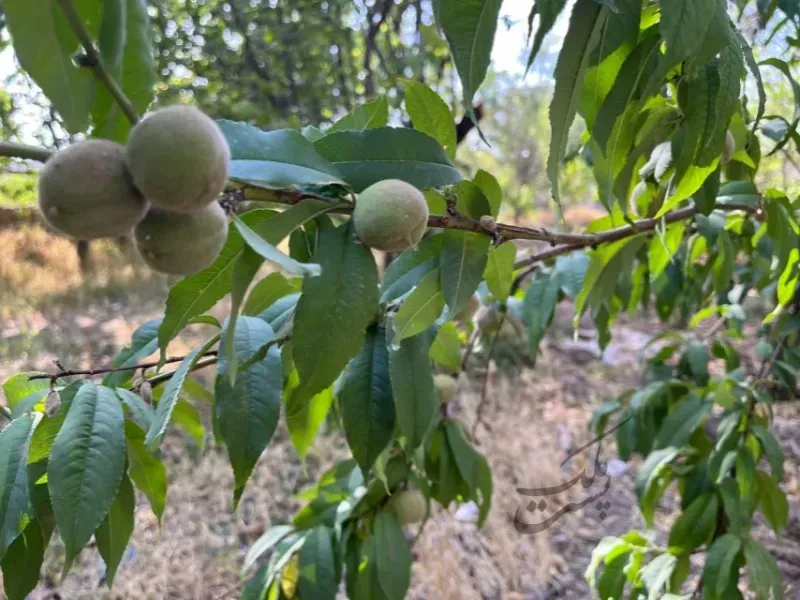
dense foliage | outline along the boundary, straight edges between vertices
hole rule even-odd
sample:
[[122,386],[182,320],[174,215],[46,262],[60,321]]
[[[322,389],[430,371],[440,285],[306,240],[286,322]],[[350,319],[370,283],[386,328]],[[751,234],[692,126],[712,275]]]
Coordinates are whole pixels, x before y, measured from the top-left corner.
[[[337,464],[301,496],[307,502],[290,523],[271,528],[249,551],[243,570],[258,566],[243,589],[244,598],[334,598],[342,578],[350,598],[403,598],[410,584],[412,556],[398,494],[413,488],[441,506],[473,501],[480,527],[492,505],[492,473],[464,424],[451,417],[440,375],[460,372],[467,336],[490,345],[508,315],[522,318],[534,354],[561,300],[573,303],[576,321],[589,314],[604,348],[619,314],[652,308],[663,322],[679,317],[690,330],[656,337],[645,384],[598,409],[592,424],[601,433],[615,426],[619,454],[645,458],[636,482],[640,508],[649,526],[664,491],[676,484],[682,507],[664,548],[646,531],[602,540],[586,576],[602,598],[741,598],[745,580],[757,599],[782,598],[782,582],[773,556],[749,534],[757,510],[778,533],[788,522],[781,449],[770,429],[773,402],[795,395],[799,368],[798,200],[753,183],[761,158],[799,140],[800,90],[787,61],[771,57],[759,63],[736,21],[771,27],[779,37],[800,18],[795,4],[713,0],[575,0],[555,69],[555,86],[549,109],[551,137],[545,168],[558,206],[563,195],[559,177],[576,114],[586,123],[579,150],[593,168],[600,199],[609,213],[578,234],[497,223],[505,192],[486,170],[467,180],[452,164],[457,139],[452,108],[421,80],[402,81],[405,111],[413,127],[389,128],[389,103],[368,74],[362,86],[354,84],[352,66],[332,64],[323,45],[307,76],[294,73],[292,57],[249,49],[250,33],[291,52],[298,30],[324,29],[319,38],[341,34],[375,54],[403,42],[384,28],[396,2],[371,3],[388,14],[371,18],[366,41],[333,25],[349,2],[301,3],[286,16],[282,1],[256,11],[230,48],[205,44],[192,27],[216,27],[243,19],[237,2],[212,15],[201,3],[188,2],[192,26],[154,19],[175,48],[153,60],[148,9],[143,1],[5,0],[4,9],[18,60],[43,90],[69,130],[121,141],[154,97],[155,82],[163,77],[179,95],[181,53],[202,53],[185,85],[219,67],[242,69],[229,85],[201,88],[246,112],[218,122],[231,150],[230,180],[222,203],[235,213],[227,240],[213,265],[172,285],[163,317],[142,325],[99,382],[92,373],[19,374],[4,384],[9,423],[0,433],[0,552],[7,596],[22,599],[37,582],[43,554],[56,527],[66,549],[65,572],[94,535],[111,583],[133,528],[134,486],[146,495],[160,520],[166,501],[166,472],[158,450],[168,427],[197,420],[190,401],[211,401],[215,436],[227,449],[235,479],[234,508],[282,417],[301,459],[335,405],[353,458]],[[374,254],[356,237],[350,215],[361,191],[385,179],[401,179],[426,193],[430,230],[416,248],[400,253],[380,277]],[[435,0],[432,7],[461,80],[465,112],[472,113],[474,95],[487,74],[501,0]],[[339,104],[305,103],[305,85],[317,76],[352,98],[370,98],[325,130],[308,121],[330,119]],[[766,115],[762,71],[787,76],[796,95],[793,115]],[[184,329],[202,323],[218,330],[202,346],[173,362],[167,347]],[[566,2],[536,0],[530,18],[536,24],[531,61]],[[761,324],[757,371],[744,367],[734,342],[753,319]],[[243,122],[255,106],[259,123],[279,119],[304,128],[263,130]],[[212,393],[188,376],[192,370],[217,365]],[[513,239],[543,240],[551,247],[520,256]],[[752,314],[744,300],[757,293],[771,306],[766,316]],[[703,572],[689,588],[690,554],[705,553]],[[233,309],[223,324],[207,312],[228,295]],[[46,153],[5,143],[4,155],[47,157]],[[478,292],[482,306],[474,321],[465,315]],[[426,2],[405,2],[418,18],[425,18]],[[281,269],[261,277],[265,261]],[[696,326],[711,319],[715,323],[698,336]],[[289,254],[275,247],[288,238]],[[271,207],[241,210],[261,201]],[[305,110],[286,112],[284,102]]]

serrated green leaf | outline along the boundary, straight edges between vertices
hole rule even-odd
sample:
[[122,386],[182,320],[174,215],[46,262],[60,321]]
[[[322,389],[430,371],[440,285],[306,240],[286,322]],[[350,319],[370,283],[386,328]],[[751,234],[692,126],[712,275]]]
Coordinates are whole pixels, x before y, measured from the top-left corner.
[[200,414],[196,407],[185,399],[181,398],[175,405],[171,418],[171,421],[175,426],[180,428],[192,438],[199,449],[202,450],[205,448],[205,431]]
[[343,179],[358,193],[376,182],[387,179],[400,179],[420,189],[456,183],[461,180],[461,175],[453,166],[442,148],[436,140],[420,132],[404,128],[379,127],[362,131],[340,131],[329,134],[313,143],[317,152],[332,163],[342,175]]
[[507,299],[513,282],[514,264],[517,251],[516,245],[512,242],[507,242],[491,249],[489,253],[485,270],[483,276],[491,292],[497,300],[504,301]]
[[713,404],[694,394],[690,394],[673,407],[664,420],[655,439],[655,448],[682,447],[688,443],[692,435],[703,423],[707,419],[711,412]]
[[168,425],[184,381],[197,363],[220,339],[220,334],[216,334],[197,349],[186,356],[167,383],[156,409],[153,421],[147,433],[146,443],[152,450],[159,446]]
[[435,362],[457,373],[461,370],[461,342],[457,327],[452,321],[448,321],[439,328],[430,349],[429,354],[430,358]]
[[502,0],[438,0],[434,4],[437,22],[443,31],[447,40],[461,81],[465,106],[468,114],[473,114],[472,99],[483,81],[490,63],[491,53]]
[[731,286],[732,282],[733,271],[735,266],[736,251],[731,240],[730,235],[724,230],[719,232],[718,243],[719,253],[712,267],[712,271],[715,290],[719,293],[723,293]]
[[[155,65],[147,5],[143,0],[121,0],[103,3],[103,19],[99,35],[99,47],[105,68],[115,80],[136,111],[141,115],[145,112],[152,101],[156,80]],[[96,81],[95,100],[92,110],[93,137],[109,139],[124,144],[132,125],[112,96],[104,82]]]
[[345,366],[358,352],[363,342],[365,329],[378,313],[378,278],[375,260],[370,250],[356,240],[352,224],[321,230],[315,260],[323,269],[321,276],[305,279],[301,296],[296,309],[292,339],[293,356],[300,379],[300,391],[307,399],[330,386]]
[[33,519],[9,547],[7,552],[0,563],[2,567],[4,589],[7,600],[25,600],[38,584],[44,557],[44,552],[52,532],[52,527]]
[[600,578],[597,583],[597,591],[601,598],[622,598],[622,596],[627,579],[626,573],[630,552],[626,552],[622,554],[617,555],[611,560],[606,560],[606,565]]
[[247,571],[254,565],[258,558],[270,550],[284,538],[293,531],[293,527],[289,525],[277,525],[270,528],[254,543],[250,547],[245,557],[241,571],[243,573]]
[[146,432],[152,424],[154,416],[154,412],[151,406],[144,401],[141,396],[126,389],[118,388],[115,390],[118,397],[130,412],[134,422]]
[[678,454],[678,448],[670,447],[656,450],[648,455],[642,467],[637,474],[636,483],[636,488],[637,496],[641,499],[656,483],[661,474]]
[[742,546],[740,539],[736,536],[731,534],[724,534],[713,542],[709,549],[702,575],[702,581],[710,590],[713,594],[722,595],[729,586],[729,582],[734,576],[733,569],[735,560]]
[[558,16],[566,5],[566,0],[536,0],[529,14],[528,21],[528,38],[530,38],[532,31],[532,25],[537,14],[539,15],[539,19],[536,32],[527,61],[526,71],[530,69],[538,53],[545,36],[553,27]]
[[328,414],[333,401],[333,385],[310,398],[304,393],[296,393],[300,382],[296,369],[290,373],[284,391],[285,416],[290,436],[300,459],[303,460],[319,429]]
[[389,355],[386,345],[386,333],[383,327],[373,325],[367,329],[363,345],[359,353],[348,365],[339,397],[342,413],[343,424],[347,440],[354,457],[365,474],[369,472],[375,461],[391,440],[395,422],[395,409],[390,378]]
[[373,532],[375,548],[375,563],[378,584],[387,600],[403,600],[410,585],[412,557],[411,552],[402,529],[394,513],[388,510],[382,510],[377,513],[373,525]]
[[772,474],[777,481],[782,481],[784,472],[783,465],[784,455],[779,443],[772,432],[760,425],[755,424],[751,426],[751,430],[759,441],[766,457],[770,465]]
[[659,234],[655,235],[650,241],[648,254],[650,275],[653,281],[657,279],[668,265],[671,261],[675,260],[675,255],[682,240],[685,229],[685,222],[679,222],[669,225],[663,235]]
[[125,464],[125,447],[124,416],[120,402],[112,389],[87,383],[77,392],[61,429],[55,439],[47,469],[49,491],[55,517],[66,552],[64,574],[69,571],[73,560],[90,539],[105,517],[118,491]]
[[138,489],[142,491],[148,499],[152,510],[160,524],[166,503],[168,481],[165,467],[161,459],[151,452],[145,443],[145,432],[133,423],[127,422],[125,426],[125,431],[129,469],[129,475]]
[[20,535],[34,515],[33,508],[29,499],[27,457],[29,442],[40,417],[33,414],[26,414],[16,419],[0,432],[0,561],[5,556],[7,551],[14,541]]
[[774,558],[763,545],[751,538],[746,538],[743,542],[744,557],[748,568],[747,570],[750,589],[755,593],[757,598],[764,599],[783,600],[783,589],[781,572]]
[[529,344],[535,358],[538,352],[538,348],[557,304],[558,296],[561,286],[560,279],[557,273],[546,273],[539,271],[535,276],[525,295],[523,312],[528,334]]
[[707,493],[694,500],[678,518],[673,525],[669,535],[669,542],[670,550],[677,554],[683,554],[705,544],[711,537],[717,526],[719,503],[717,495],[713,493]]
[[286,296],[297,292],[298,290],[287,278],[280,273],[275,272],[270,274],[252,287],[249,293],[242,309],[242,314],[247,315],[254,316],[266,310],[273,305],[275,301]]
[[447,305],[453,314],[457,313],[473,295],[481,281],[488,262],[488,252],[491,240],[488,236],[471,232],[452,230],[446,230],[442,235],[443,239],[440,260],[440,276],[443,295]]
[[394,320],[395,343],[418,334],[429,328],[441,315],[445,305],[444,297],[440,280],[440,269],[436,268],[423,277],[419,283],[405,300],[398,311]]
[[249,247],[267,261],[271,262],[291,274],[298,275],[308,275],[315,276],[321,273],[319,265],[312,263],[306,264],[298,262],[289,256],[281,252],[273,245],[243,222],[241,218],[234,216],[234,223],[239,232]]
[[489,213],[492,217],[497,218],[502,204],[503,193],[499,183],[493,175],[482,169],[480,169],[475,175],[473,179],[474,184],[478,186],[483,193],[489,203],[490,209]]
[[434,352],[429,336],[425,333],[402,339],[397,347],[392,345],[392,333],[390,329],[386,343],[391,345],[389,349],[391,384],[397,425],[400,432],[406,439],[406,449],[411,452],[420,445],[433,422],[439,403],[434,382],[429,352]]
[[717,203],[722,205],[731,204],[757,206],[759,201],[758,190],[752,182],[748,181],[731,181],[721,184],[717,198]]
[[60,391],[61,405],[53,415],[45,415],[39,423],[33,433],[28,451],[28,465],[42,461],[49,456],[54,441],[63,424],[72,401],[76,393],[85,382],[84,380],[77,380],[72,382]]
[[576,316],[582,315],[588,303],[599,304],[606,301],[613,295],[622,274],[631,272],[633,263],[640,248],[647,241],[642,235],[630,238],[609,244],[592,253],[582,288],[575,301],[575,312]]
[[299,574],[298,589],[300,597],[324,600],[335,600],[338,585],[336,574],[335,559],[331,536],[332,532],[329,528],[322,526],[317,526],[310,531],[299,553]]
[[552,188],[553,197],[560,212],[561,202],[558,178],[560,164],[566,150],[570,128],[574,119],[586,69],[591,52],[599,37],[608,10],[592,0],[578,0],[573,9],[569,27],[564,39],[563,48],[559,55],[554,74],[555,78],[555,88],[549,111],[551,127],[551,138],[547,166],[547,170]]
[[453,114],[449,107],[439,95],[423,83],[411,80],[403,80],[402,82],[405,93],[405,100],[406,110],[415,129],[432,137],[438,141],[450,159],[454,159],[457,145],[456,130]]
[[13,376],[4,382],[3,389],[7,406],[11,409],[13,418],[21,416],[24,413],[35,409],[36,405],[42,403],[48,394],[50,387],[50,380],[46,378],[31,380],[30,377],[41,373],[35,372],[25,372]]
[[402,296],[413,289],[425,275],[440,265],[438,258],[441,251],[442,235],[434,235],[422,240],[416,248],[407,249],[391,262],[384,273],[381,285],[380,302],[389,302]]
[[568,298],[575,299],[580,292],[590,263],[590,257],[583,251],[579,251],[564,255],[556,258],[555,271],[561,285],[561,289]]
[[218,123],[228,143],[231,153],[231,163],[228,176],[233,180],[268,189],[299,185],[343,183],[341,175],[335,166],[318,154],[311,142],[296,131],[288,130],[263,131],[253,126],[221,119]]
[[479,509],[478,518],[478,528],[483,524],[490,508],[492,496],[492,486],[491,471],[484,457],[475,450],[466,440],[457,422],[452,420],[447,420],[444,424],[447,442],[452,453],[452,457],[461,478],[467,485],[466,495],[476,503]]
[[105,575],[109,588],[113,585],[114,578],[118,567],[128,545],[129,540],[134,528],[134,513],[136,501],[133,486],[128,476],[123,476],[116,497],[111,505],[105,518],[96,531],[95,536],[98,550],[105,563],[106,568]]
[[677,561],[677,557],[671,554],[664,553],[657,556],[642,569],[640,577],[642,583],[645,585],[648,592],[648,600],[657,600],[662,598],[667,584],[675,568]]
[[786,495],[784,494],[773,477],[763,471],[756,471],[757,485],[757,493],[762,510],[770,525],[777,535],[780,535],[788,522],[789,514],[789,508]]
[[326,133],[328,134],[339,131],[351,130],[362,131],[368,129],[387,126],[389,115],[387,97],[382,95],[371,101],[360,105],[351,112],[340,119],[329,128]]
[[[146,322],[134,331],[130,346],[120,351],[111,363],[111,367],[121,367],[135,365],[154,353],[158,350],[158,332],[162,319],[158,318]],[[120,387],[131,380],[136,371],[129,370],[109,373],[103,379],[103,384],[109,387]]]

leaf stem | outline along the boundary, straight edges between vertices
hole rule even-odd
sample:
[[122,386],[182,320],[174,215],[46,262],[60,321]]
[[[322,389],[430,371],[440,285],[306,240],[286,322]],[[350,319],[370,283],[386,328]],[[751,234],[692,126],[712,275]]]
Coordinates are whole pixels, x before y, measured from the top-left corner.
[[112,75],[106,68],[90,34],[71,0],[57,0],[61,9],[78,39],[85,53],[85,65],[90,67],[99,81],[104,84],[131,124],[135,125],[139,119],[136,109]]

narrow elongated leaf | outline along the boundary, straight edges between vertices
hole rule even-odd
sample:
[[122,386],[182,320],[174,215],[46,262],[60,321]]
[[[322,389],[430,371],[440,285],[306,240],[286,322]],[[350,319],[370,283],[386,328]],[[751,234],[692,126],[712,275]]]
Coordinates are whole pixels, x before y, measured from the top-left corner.
[[557,273],[550,273],[538,272],[526,293],[523,308],[523,317],[527,328],[529,344],[535,358],[539,346],[555,308],[557,302],[561,284]]
[[242,567],[242,573],[248,571],[260,557],[271,549],[290,533],[294,529],[289,525],[277,525],[270,528],[249,548]]
[[592,0],[577,0],[573,9],[569,27],[565,37],[562,51],[559,55],[555,70],[555,88],[549,111],[551,127],[551,137],[549,154],[547,164],[547,170],[551,183],[553,196],[559,209],[561,205],[558,177],[560,164],[566,150],[569,131],[577,110],[577,105],[587,64],[604,22],[607,9]]
[[[26,0],[19,2],[4,2],[4,9],[15,52],[20,64],[39,86],[64,120],[67,129],[71,134],[87,130],[94,86],[92,70],[76,67],[71,55],[79,48],[79,43],[61,10],[49,0]],[[81,3],[77,6],[81,19],[93,36],[98,32],[101,16],[100,3]]]
[[657,600],[663,597],[664,592],[677,563],[677,557],[671,554],[665,553],[657,556],[642,569],[640,577],[648,591],[648,600]]
[[406,110],[415,129],[436,139],[444,149],[450,160],[454,159],[457,145],[456,127],[452,111],[437,93],[422,83],[411,80],[403,80]]
[[497,218],[502,204],[503,193],[499,183],[493,175],[482,169],[481,169],[475,175],[473,182],[483,193],[489,204],[490,208],[490,216]]
[[275,301],[288,295],[297,292],[298,288],[293,285],[287,278],[280,273],[271,273],[253,286],[242,309],[242,314],[255,316],[272,306]]
[[444,297],[440,280],[440,270],[436,268],[425,275],[419,283],[405,300],[398,311],[394,320],[394,343],[423,332],[435,322],[441,315],[445,305]]
[[[234,498],[234,507],[237,505],[252,470],[271,439],[277,427],[282,400],[283,380],[283,368],[280,350],[274,346],[268,350],[266,358],[251,365],[237,377],[234,388],[225,373],[229,367],[226,360],[220,360],[215,384],[216,412],[222,437],[225,442],[235,479]],[[253,355],[273,337],[270,327],[258,318],[244,317],[240,321],[234,341],[236,353],[240,355]],[[259,327],[256,323],[261,323],[266,329]]]
[[130,412],[133,420],[142,430],[147,431],[152,424],[154,416],[154,412],[151,406],[144,401],[141,396],[123,388],[116,388],[116,394]]
[[655,235],[650,241],[648,254],[650,275],[653,281],[657,279],[668,265],[671,262],[675,259],[675,255],[682,240],[685,229],[685,222],[678,222],[668,226],[663,235]]
[[[439,404],[435,387],[429,354],[431,347],[429,336],[424,333],[401,340],[398,346],[390,346],[391,384],[398,428],[401,434],[405,436],[408,450],[414,450],[420,445],[431,426]],[[392,333],[390,329],[387,341],[390,345]]]
[[327,416],[333,401],[333,385],[309,398],[307,393],[298,393],[299,377],[296,370],[294,370],[284,392],[285,404],[285,417],[292,442],[301,460],[304,458],[314,439],[320,427]]
[[673,447],[679,448],[688,443],[692,435],[710,415],[713,405],[697,395],[691,394],[677,404],[665,418],[659,430],[655,440],[655,448],[662,448]]
[[411,552],[402,529],[399,524],[394,513],[388,510],[381,510],[375,517],[374,525],[375,563],[378,585],[387,600],[403,600],[410,584],[412,559]]
[[342,412],[343,424],[348,443],[354,457],[364,473],[368,473],[375,461],[391,440],[395,422],[395,409],[390,378],[389,355],[386,345],[386,334],[383,327],[373,325],[367,331],[360,353],[348,364],[339,398]]
[[211,338],[200,347],[189,354],[180,364],[166,385],[155,412],[153,421],[147,433],[146,443],[152,450],[159,446],[170,420],[173,409],[178,400],[181,388],[185,379],[200,359],[219,341],[220,335],[218,334]]
[[443,31],[450,47],[452,55],[462,83],[464,101],[467,112],[473,114],[472,99],[485,77],[489,64],[502,0],[438,0],[434,3],[437,22]]
[[183,398],[180,398],[174,407],[171,418],[171,422],[190,436],[201,451],[205,448],[205,431],[200,414],[196,407],[190,402]]
[[301,597],[323,600],[334,600],[338,587],[338,580],[336,573],[334,551],[331,538],[331,530],[323,526],[317,526],[309,532],[300,550],[299,557],[299,576],[298,589]]
[[48,378],[31,380],[30,377],[40,373],[34,372],[28,372],[15,375],[8,379],[3,385],[3,392],[5,396],[7,405],[12,411],[12,416],[16,418],[26,412],[33,410],[37,404],[43,403],[50,389],[50,382]]
[[[158,350],[158,332],[162,319],[157,318],[146,322],[133,332],[131,345],[119,352],[112,362],[113,367],[131,366],[137,364]],[[135,370],[107,373],[103,380],[103,384],[109,387],[120,387],[130,380],[135,375]]]
[[545,36],[553,27],[558,16],[566,5],[566,0],[536,0],[534,3],[528,18],[528,37],[530,38],[532,31],[532,25],[537,14],[539,17],[537,28],[527,60],[526,70],[530,69],[540,49]]
[[374,258],[370,250],[356,241],[352,225],[322,229],[315,258],[322,268],[322,275],[304,280],[303,292],[296,309],[292,339],[293,356],[300,379],[300,391],[308,398],[330,386],[350,359],[356,355],[362,344],[365,330],[377,312],[378,298],[378,276]]
[[[120,0],[104,3],[103,20],[99,36],[99,44],[105,67],[115,80],[138,113],[144,114],[153,98],[153,87],[156,81],[155,64],[146,2],[142,0]],[[95,92],[96,96],[92,112],[92,119],[95,126],[92,132],[93,136],[125,143],[132,125],[111,95],[105,83],[97,81]]]
[[513,242],[506,242],[492,249],[489,253],[486,267],[483,276],[487,283],[489,289],[496,299],[502,301],[506,300],[510,291],[513,280],[514,262],[516,257],[517,247]]
[[2,567],[4,589],[7,600],[25,600],[38,584],[46,546],[52,532],[52,527],[42,523],[33,519],[9,547],[7,552],[0,563]]
[[692,550],[706,543],[711,537],[717,525],[719,503],[718,496],[714,493],[707,493],[694,500],[689,506],[678,518],[672,527],[669,537],[669,547],[675,549],[678,555]]
[[744,555],[747,566],[748,579],[750,588],[755,594],[757,598],[783,600],[783,589],[781,572],[774,558],[764,546],[752,538],[747,537],[743,542]]
[[110,507],[108,513],[95,534],[98,550],[106,565],[106,578],[109,588],[113,585],[113,581],[118,567],[128,545],[129,540],[134,528],[135,495],[132,483],[128,477],[124,476],[121,481],[117,495]]
[[342,183],[341,175],[334,165],[318,154],[311,142],[295,130],[287,130],[263,131],[248,124],[222,120],[218,122],[228,142],[231,152],[231,164],[229,174],[231,179],[252,185],[267,188],[277,188],[297,185]]
[[756,471],[757,487],[757,492],[760,504],[765,516],[773,530],[779,535],[785,527],[788,522],[789,514],[789,508],[786,496],[782,491],[773,477],[763,471]]
[[125,426],[128,464],[129,464],[129,475],[138,489],[142,491],[147,497],[154,514],[160,523],[166,503],[168,481],[165,467],[160,458],[150,452],[145,442],[145,432],[133,423],[127,422]]
[[33,517],[33,510],[28,493],[28,481],[27,456],[30,439],[40,417],[32,414],[26,414],[16,419],[0,433],[0,561],[5,555],[7,550]]
[[751,429],[759,441],[770,466],[773,477],[778,481],[782,481],[784,472],[783,465],[784,456],[780,445],[772,432],[760,425],[753,425]]
[[380,96],[375,99],[359,106],[350,113],[344,116],[330,127],[326,133],[332,133],[337,131],[352,130],[362,131],[368,129],[387,126],[389,114],[388,111],[388,102],[386,96]]
[[457,373],[461,368],[461,342],[457,327],[452,321],[448,321],[439,328],[430,349],[429,354],[430,358],[435,362]]
[[87,383],[80,388],[74,399],[61,429],[55,439],[47,470],[49,491],[55,517],[66,552],[64,573],[68,572],[75,557],[88,542],[105,517],[118,491],[125,464],[125,445],[124,416],[120,402],[112,389]]
[[443,294],[447,305],[452,313],[458,312],[472,296],[483,278],[483,274],[487,265],[490,240],[488,236],[477,233],[453,230],[447,230],[442,234],[443,240],[440,261],[440,275]]
[[461,180],[461,176],[451,163],[446,154],[438,142],[429,136],[412,129],[381,127],[362,131],[342,131],[331,133],[316,141],[314,145],[318,153],[329,161],[342,173],[342,177],[357,193],[378,181],[389,179],[401,179],[420,189],[455,183]]
[[740,539],[736,536],[731,534],[724,534],[713,542],[709,550],[702,576],[703,581],[713,594],[722,595],[728,587],[732,574],[735,559],[742,546]]
[[637,494],[640,499],[645,495],[656,482],[661,473],[678,454],[678,448],[668,447],[650,453],[642,467],[637,474],[636,487]]
[[422,240],[418,246],[404,251],[390,263],[382,277],[380,302],[388,302],[402,296],[418,284],[421,278],[439,265],[438,257],[441,251],[442,235],[434,235]]
[[289,256],[281,252],[269,242],[250,228],[238,217],[234,217],[234,222],[236,227],[250,248],[266,260],[273,263],[288,272],[295,275],[319,275],[321,271],[319,265],[313,263],[309,264],[300,263]]

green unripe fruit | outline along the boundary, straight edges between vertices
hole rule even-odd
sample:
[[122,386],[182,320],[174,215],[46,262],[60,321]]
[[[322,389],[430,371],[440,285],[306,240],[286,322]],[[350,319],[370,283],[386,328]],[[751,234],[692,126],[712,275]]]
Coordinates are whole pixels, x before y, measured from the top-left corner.
[[353,215],[353,222],[357,236],[367,247],[388,252],[398,252],[414,246],[421,240],[427,227],[429,211],[424,195],[412,185],[400,180],[385,180],[376,183],[364,190],[357,199]]
[[155,206],[172,212],[189,213],[203,209],[219,196],[227,182],[230,150],[221,130],[213,120],[199,110],[190,106],[179,105],[168,107],[154,112],[133,128],[128,143],[126,160],[135,184],[145,197]]
[[720,162],[723,165],[727,164],[731,159],[735,153],[736,149],[736,142],[734,137],[730,130],[727,130],[725,140]]
[[480,332],[486,334],[491,334],[497,332],[500,324],[500,315],[494,306],[482,306],[477,312],[475,316],[475,323]]
[[94,139],[78,142],[59,152],[49,159],[39,174],[39,206],[47,222],[58,231],[75,239],[88,240],[106,237],[119,237],[127,234],[144,218],[148,207],[147,202],[134,186],[125,164],[125,150],[123,146],[107,140]]
[[451,401],[455,396],[457,388],[457,383],[455,379],[449,375],[441,373],[434,376],[434,380],[435,386],[440,398],[441,402],[446,403]]
[[203,270],[213,263],[226,241],[228,228],[227,216],[219,203],[215,202],[201,210],[190,214],[172,213],[155,208],[150,210],[145,218],[134,230],[137,249],[148,266],[163,273],[179,275],[187,275]]
[[419,491],[415,489],[409,489],[396,492],[389,500],[387,504],[388,508],[394,512],[400,524],[405,525],[421,522],[424,518],[427,510],[427,502],[425,496]]

